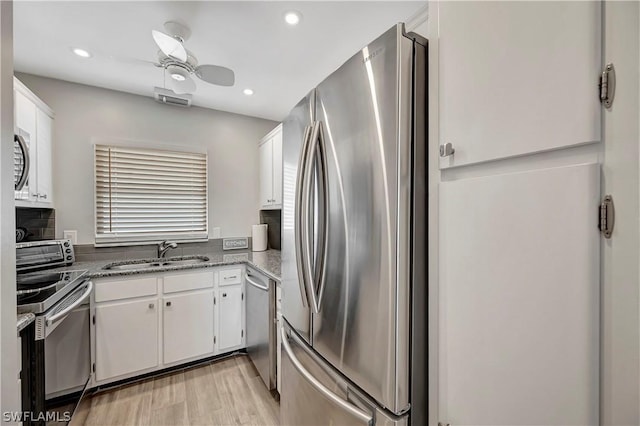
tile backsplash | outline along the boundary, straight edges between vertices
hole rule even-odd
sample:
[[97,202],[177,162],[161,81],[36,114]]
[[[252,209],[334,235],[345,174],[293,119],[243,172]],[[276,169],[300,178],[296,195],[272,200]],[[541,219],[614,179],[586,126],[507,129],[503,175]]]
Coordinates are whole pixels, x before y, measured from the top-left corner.
[[[83,244],[74,246],[76,261],[103,261],[127,259],[151,259],[157,257],[157,245],[155,244],[128,246],[106,247],[96,247],[92,244]],[[177,249],[170,249],[166,254],[167,257],[194,255],[202,254],[222,252],[222,239],[212,239],[207,242],[191,243],[178,243]],[[224,252],[227,254],[232,254],[234,250]],[[251,247],[251,238],[249,238],[249,247]]]
[[49,240],[55,238],[55,209],[39,208],[28,208],[16,207],[16,228],[21,227],[27,230],[27,237],[22,241],[32,241]]
[[268,247],[270,249],[281,250],[281,210],[260,210],[260,223],[268,225],[267,231]]

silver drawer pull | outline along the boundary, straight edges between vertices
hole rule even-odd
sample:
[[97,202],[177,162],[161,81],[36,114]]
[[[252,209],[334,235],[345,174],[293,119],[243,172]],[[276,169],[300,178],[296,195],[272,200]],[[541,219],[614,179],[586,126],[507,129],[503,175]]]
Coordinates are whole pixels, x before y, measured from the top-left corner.
[[236,279],[237,277],[237,275],[232,275],[234,276],[227,276],[224,278],[225,280],[230,279]]

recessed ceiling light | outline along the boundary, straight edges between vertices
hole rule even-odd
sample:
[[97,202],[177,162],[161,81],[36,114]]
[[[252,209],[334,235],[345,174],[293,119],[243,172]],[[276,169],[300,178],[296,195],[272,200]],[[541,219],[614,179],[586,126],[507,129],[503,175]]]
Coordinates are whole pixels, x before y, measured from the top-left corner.
[[79,48],[73,48],[72,50],[74,54],[83,58],[88,58],[92,56],[89,51]]
[[284,18],[287,24],[292,25],[296,25],[300,22],[302,18],[302,14],[300,12],[296,11],[290,11],[285,14]]
[[172,73],[171,76],[174,80],[179,81],[185,81],[186,77],[181,74],[177,73]]
[[243,93],[248,96],[250,96],[254,94],[254,91],[252,89],[246,88],[248,89],[244,89]]

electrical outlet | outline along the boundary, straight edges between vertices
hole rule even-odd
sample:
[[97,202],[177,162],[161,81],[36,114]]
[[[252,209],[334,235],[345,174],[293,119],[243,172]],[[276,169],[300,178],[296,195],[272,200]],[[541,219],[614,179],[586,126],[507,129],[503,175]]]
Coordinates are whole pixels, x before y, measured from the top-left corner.
[[221,234],[221,228],[219,227],[214,227],[212,233],[212,237],[213,239],[217,239],[220,238]]
[[77,243],[77,230],[65,230],[64,229],[63,234],[64,239],[69,239],[73,245],[76,245]]

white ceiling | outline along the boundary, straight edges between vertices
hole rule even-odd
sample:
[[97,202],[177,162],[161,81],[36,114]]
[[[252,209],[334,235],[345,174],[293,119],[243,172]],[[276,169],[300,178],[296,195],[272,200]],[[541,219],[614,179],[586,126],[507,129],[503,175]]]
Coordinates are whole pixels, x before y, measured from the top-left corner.
[[[152,97],[154,86],[163,86],[163,70],[143,63],[118,60],[112,58],[136,58],[151,61],[157,61],[157,48],[151,37],[151,29],[163,30],[164,21],[175,20],[188,24],[193,33],[185,45],[202,64],[222,65],[234,69],[237,83],[232,87],[212,86],[195,78],[197,89],[193,96],[193,104],[205,107],[276,120],[282,120],[294,105],[312,88],[356,52],[396,23],[407,20],[425,7],[426,1],[417,1],[294,2],[204,1],[197,2],[175,1],[104,2],[85,1],[55,2],[18,1],[14,3],[14,42],[15,70],[24,72]],[[292,9],[302,12],[304,18],[297,27],[285,25],[283,14]],[[95,54],[91,59],[80,59],[71,52],[71,47],[81,47]],[[248,97],[242,93],[245,88],[253,88],[255,95]]]

